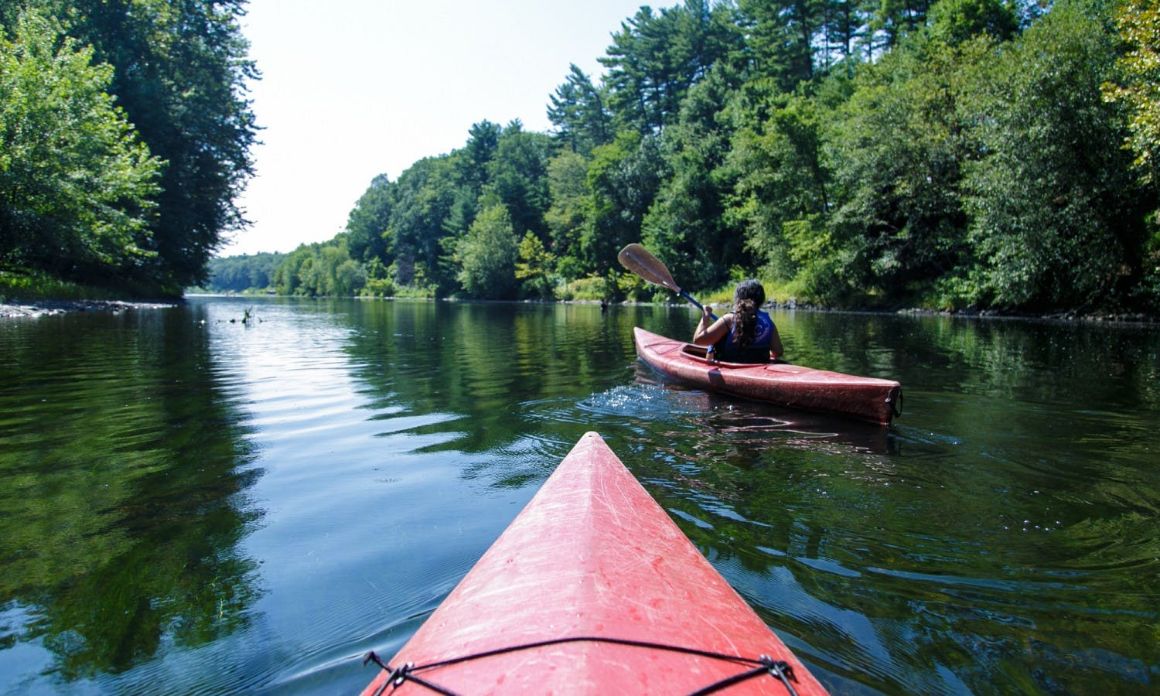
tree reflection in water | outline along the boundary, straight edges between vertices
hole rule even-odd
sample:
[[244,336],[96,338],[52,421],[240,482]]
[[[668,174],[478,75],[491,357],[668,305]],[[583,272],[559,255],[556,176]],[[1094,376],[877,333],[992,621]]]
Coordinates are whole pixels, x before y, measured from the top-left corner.
[[244,495],[258,476],[229,387],[209,355],[207,333],[179,309],[112,315],[48,318],[29,323],[5,325],[0,334],[5,360],[0,365],[0,462],[0,603],[8,617],[0,626],[0,645],[37,641],[53,654],[51,670],[67,680],[125,671],[164,652],[168,644],[185,647],[207,644],[247,624],[247,610],[260,594],[255,563],[240,553],[239,542],[259,517]]

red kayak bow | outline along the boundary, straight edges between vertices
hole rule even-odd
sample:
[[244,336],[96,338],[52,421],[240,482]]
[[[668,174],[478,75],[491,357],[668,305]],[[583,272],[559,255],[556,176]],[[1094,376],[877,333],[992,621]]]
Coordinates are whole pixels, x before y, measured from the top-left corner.
[[827,693],[812,675],[700,553],[595,432],[584,435],[526,507],[397,655],[385,663],[370,655],[382,668],[363,695],[447,693],[462,694],[687,694],[700,693],[810,695]]

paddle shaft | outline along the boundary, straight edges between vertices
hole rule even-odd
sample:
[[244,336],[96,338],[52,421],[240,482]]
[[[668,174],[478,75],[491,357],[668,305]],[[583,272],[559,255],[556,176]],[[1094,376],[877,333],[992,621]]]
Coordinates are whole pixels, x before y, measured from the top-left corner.
[[[703,312],[705,307],[700,303],[694,298],[685,290],[681,290],[678,295],[696,307]],[[716,319],[716,317],[710,313],[712,318]]]

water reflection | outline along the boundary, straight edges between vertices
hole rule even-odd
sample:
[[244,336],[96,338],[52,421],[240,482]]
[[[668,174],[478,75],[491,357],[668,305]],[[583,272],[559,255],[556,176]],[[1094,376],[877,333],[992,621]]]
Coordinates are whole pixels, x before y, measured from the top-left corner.
[[247,609],[261,593],[254,561],[238,551],[238,543],[259,517],[244,496],[261,471],[248,466],[252,459],[229,388],[208,356],[206,332],[179,309],[117,316],[54,317],[4,326],[0,342],[5,359],[0,368],[0,445],[0,645],[38,645],[43,651],[38,669],[68,680],[126,671],[173,648],[183,649],[210,643],[247,625]]
[[[1160,668],[1155,598],[1160,590],[1160,502],[1153,437],[1160,423],[1160,339],[1155,332],[1006,321],[779,312],[774,317],[795,363],[901,380],[907,392],[907,411],[888,429],[661,385],[634,358],[631,327],[687,337],[697,316],[685,308],[563,306],[213,299],[170,312],[114,317],[65,317],[1,328],[0,431],[0,685],[11,690],[146,691],[163,682],[182,692],[245,693],[276,689],[304,693],[350,692],[370,681],[356,655],[398,648],[478,558],[584,432],[596,429],[698,546],[831,688],[843,693],[1088,692],[1148,690]],[[231,324],[251,303],[261,324]]]
[[[897,452],[900,442],[887,428],[842,417],[797,410],[686,388],[678,384],[669,383],[642,362],[635,364],[635,382],[642,387],[636,391],[643,393],[660,391],[661,396],[652,399],[661,403],[655,412],[668,421],[674,413],[689,417],[691,427],[705,429],[711,433],[731,434],[730,441],[735,445],[747,443],[755,447],[798,446],[819,451],[832,448],[836,451],[886,453]],[[630,410],[650,400],[621,399]],[[748,453],[743,453],[736,461],[749,461]],[[668,404],[682,403],[680,408],[667,408]]]
[[[401,410],[388,416],[390,422],[420,414],[453,414],[413,428],[415,436],[442,433],[447,436],[420,448],[423,453],[456,452],[492,455],[468,468],[466,475],[477,479],[484,470],[495,467],[495,485],[518,488],[545,476],[588,426],[579,421],[566,437],[529,432],[528,425],[536,422],[535,401],[529,395],[552,394],[554,398],[570,404],[590,393],[592,381],[623,371],[627,364],[620,332],[589,307],[422,303],[362,303],[352,318],[352,332],[347,350],[354,366],[354,377],[365,385],[366,395],[379,407],[398,395],[407,395]],[[559,423],[552,419],[541,423],[548,430],[558,430]],[[451,433],[444,421],[456,420]]]

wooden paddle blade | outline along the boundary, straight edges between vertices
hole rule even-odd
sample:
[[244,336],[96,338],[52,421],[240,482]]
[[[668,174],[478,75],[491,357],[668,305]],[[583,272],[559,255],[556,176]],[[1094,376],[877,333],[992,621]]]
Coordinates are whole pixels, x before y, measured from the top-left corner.
[[662,286],[676,293],[681,293],[681,289],[675,282],[666,266],[658,259],[639,244],[631,243],[624,247],[618,254],[618,260],[624,267],[650,283]]

